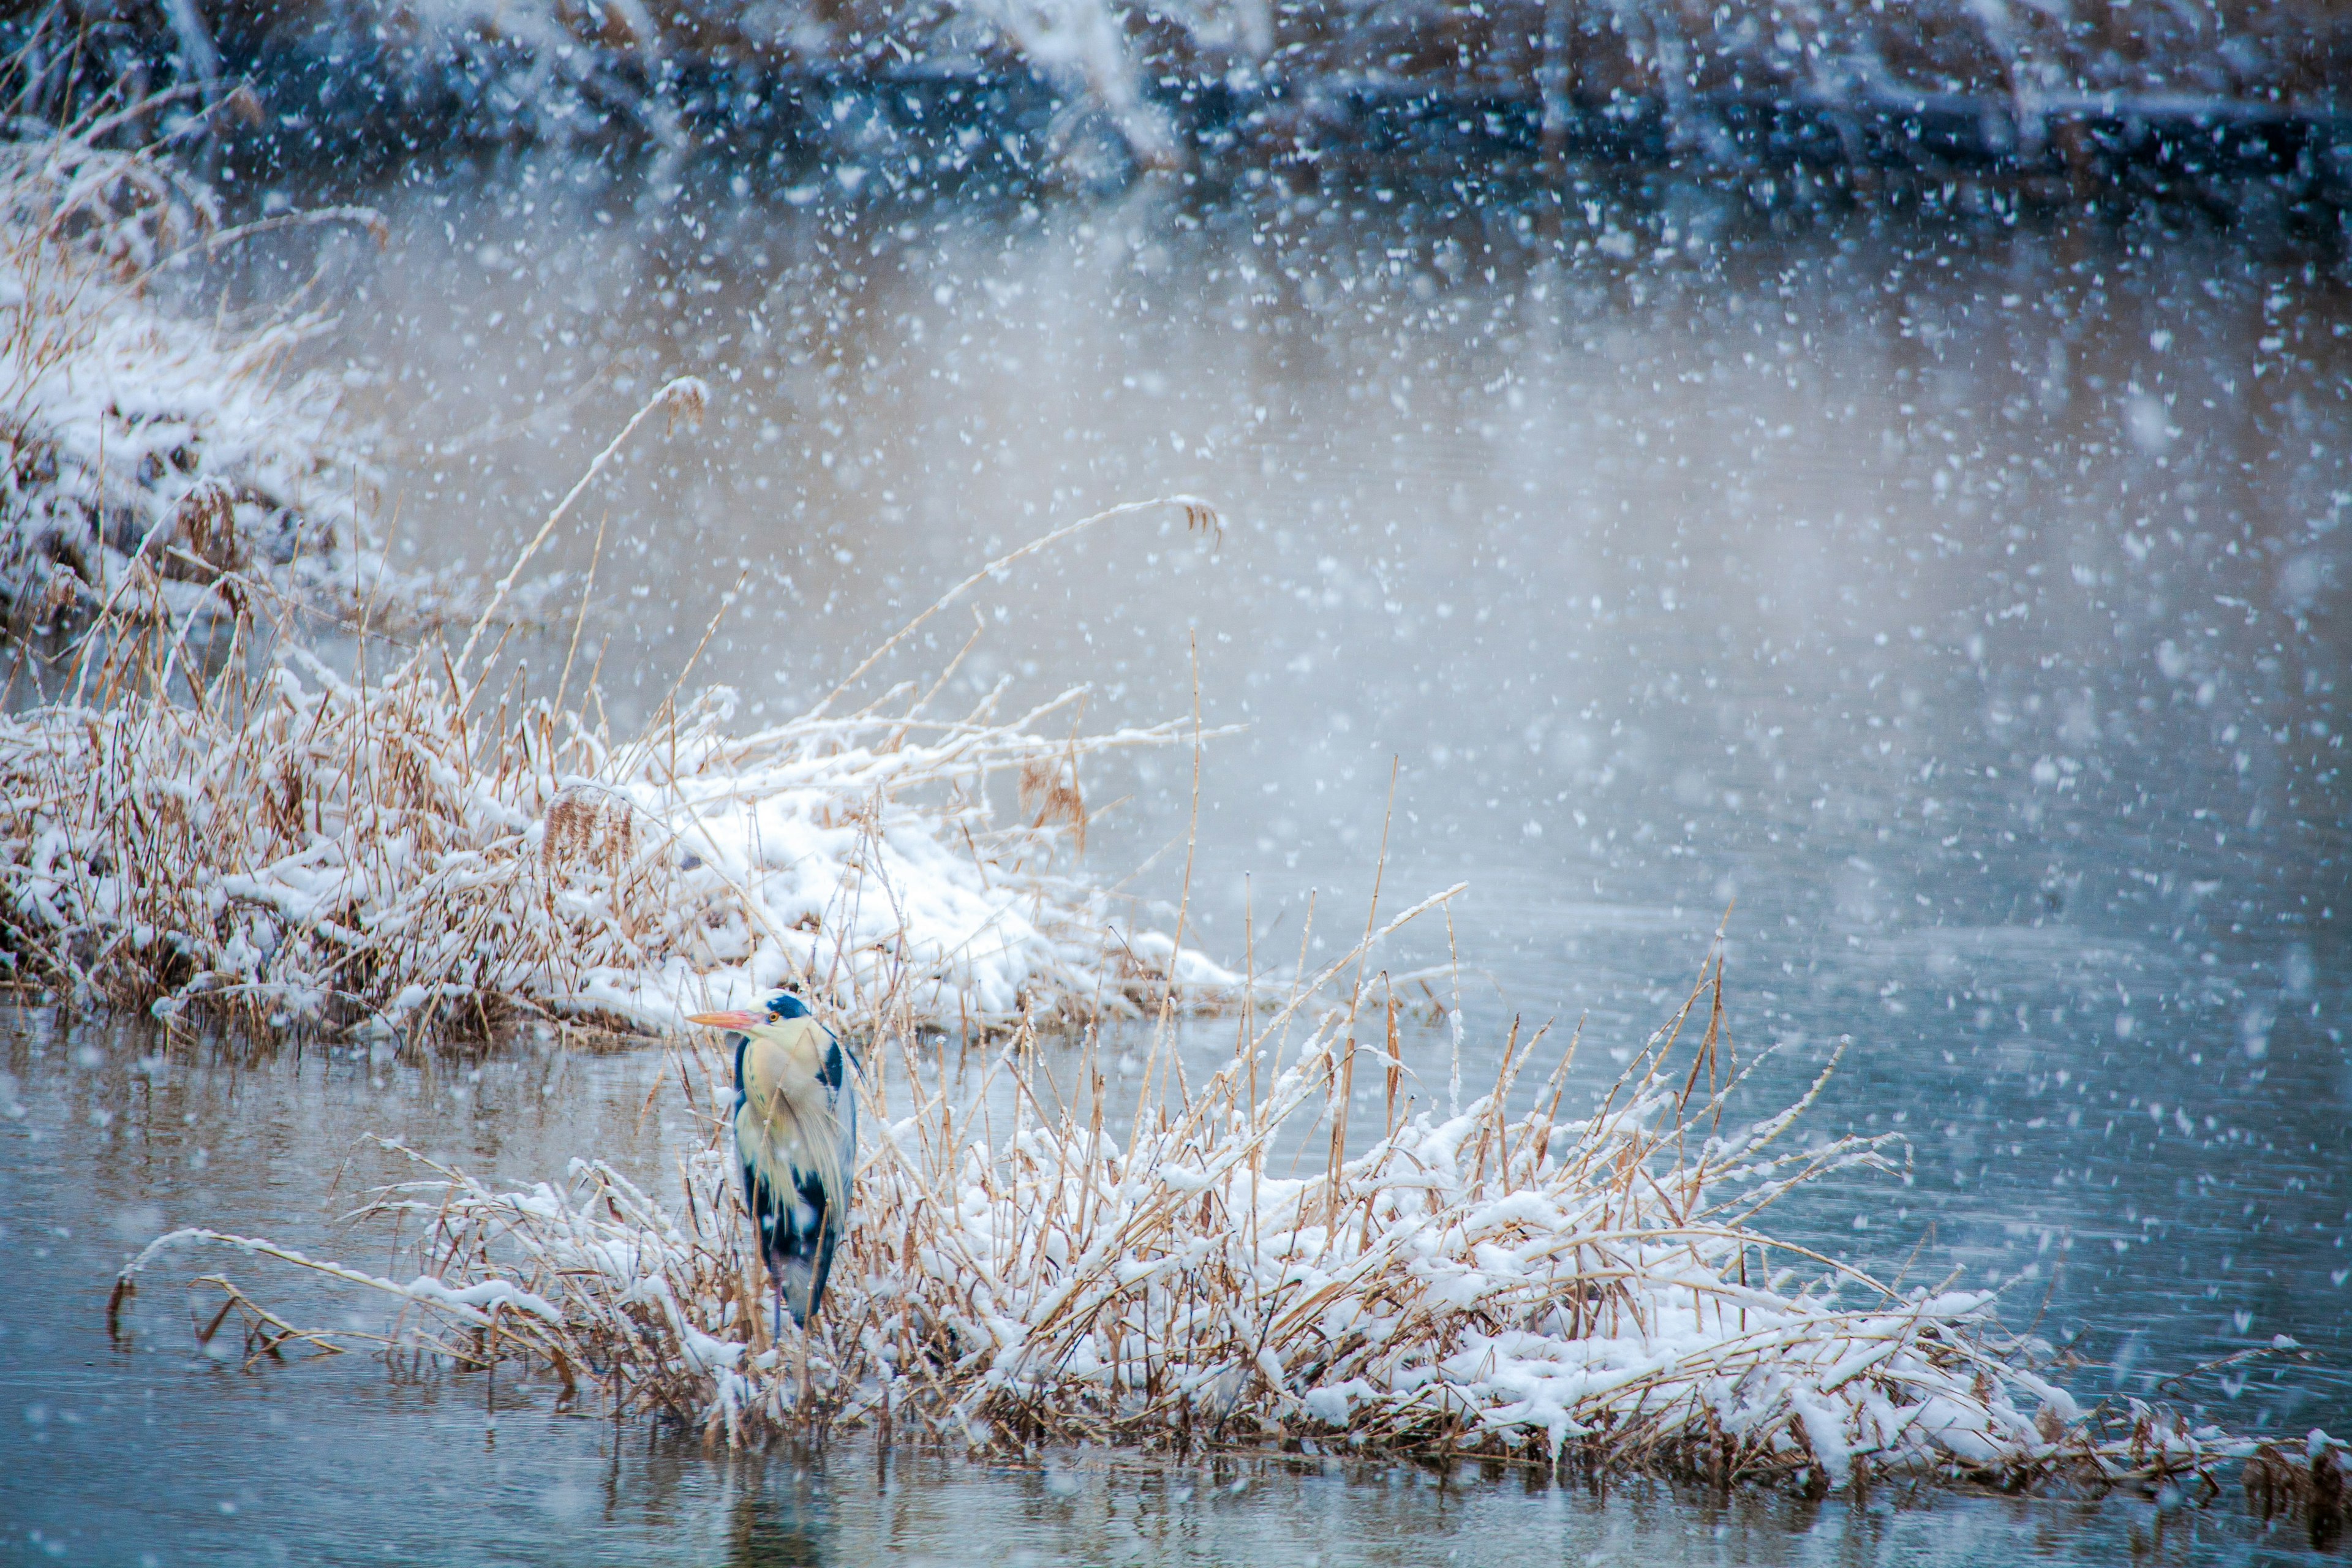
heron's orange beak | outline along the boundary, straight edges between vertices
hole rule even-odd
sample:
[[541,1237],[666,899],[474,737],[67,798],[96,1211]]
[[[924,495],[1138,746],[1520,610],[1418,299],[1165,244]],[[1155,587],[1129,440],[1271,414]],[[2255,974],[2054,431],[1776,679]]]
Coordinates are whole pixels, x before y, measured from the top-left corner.
[[693,1024],[728,1030],[745,1031],[763,1026],[770,1020],[764,1012],[730,1011],[692,1015],[688,1016],[687,1021]]

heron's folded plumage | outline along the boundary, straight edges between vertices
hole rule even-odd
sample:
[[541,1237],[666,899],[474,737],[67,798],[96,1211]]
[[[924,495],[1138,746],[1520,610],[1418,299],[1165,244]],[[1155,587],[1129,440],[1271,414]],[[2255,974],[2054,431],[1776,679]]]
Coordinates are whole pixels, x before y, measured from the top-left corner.
[[738,1100],[733,1129],[747,1205],[757,1229],[761,1258],[780,1281],[795,1320],[804,1326],[821,1304],[831,1263],[847,1219],[855,1160],[855,1101],[841,1046],[814,1018],[785,1017],[736,1039]]

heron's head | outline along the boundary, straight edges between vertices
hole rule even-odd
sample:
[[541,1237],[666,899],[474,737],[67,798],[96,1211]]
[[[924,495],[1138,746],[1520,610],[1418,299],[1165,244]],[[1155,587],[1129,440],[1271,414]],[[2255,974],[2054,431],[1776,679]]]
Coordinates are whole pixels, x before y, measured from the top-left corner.
[[687,1022],[750,1035],[772,1028],[792,1020],[811,1017],[810,1010],[799,997],[788,992],[780,992],[765,1002],[760,1009],[708,1013],[688,1016]]
[[790,1088],[793,1093],[814,1093],[819,1084],[836,1090],[841,1084],[840,1051],[832,1034],[820,1024],[799,997],[781,991],[757,1009],[691,1015],[688,1021],[731,1032],[738,1089],[747,1091],[755,1080]]

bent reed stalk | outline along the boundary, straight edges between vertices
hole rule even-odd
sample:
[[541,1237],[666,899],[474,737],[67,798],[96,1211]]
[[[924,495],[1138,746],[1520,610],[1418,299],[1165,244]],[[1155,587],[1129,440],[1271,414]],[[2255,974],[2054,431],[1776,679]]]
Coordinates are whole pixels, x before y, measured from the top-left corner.
[[[1829,1076],[1780,1113],[1745,1124],[1726,1114],[1748,1075],[1728,1048],[1719,959],[1589,1116],[1560,1117],[1574,1041],[1530,1098],[1517,1092],[1544,1040],[1511,1035],[1489,1092],[1443,1120],[1401,1106],[1398,1005],[1326,1005],[1349,965],[1456,888],[1371,931],[1263,1020],[1243,1016],[1229,1059],[1192,1089],[1163,1010],[1129,1140],[1106,1130],[1107,1083],[1090,1037],[1065,1089],[1025,1026],[971,1078],[952,1079],[895,1002],[860,1075],[869,1124],[848,1238],[822,1320],[773,1343],[735,1175],[716,1135],[679,1163],[679,1192],[666,1204],[602,1161],[574,1160],[565,1179],[505,1192],[401,1148],[425,1173],[377,1193],[358,1217],[425,1222],[404,1282],[215,1230],[180,1230],[153,1242],[123,1269],[110,1313],[164,1250],[191,1241],[223,1245],[392,1299],[400,1320],[382,1334],[299,1329],[224,1277],[207,1341],[236,1319],[247,1363],[363,1342],[465,1371],[504,1363],[551,1375],[565,1399],[658,1418],[730,1447],[847,1432],[1004,1455],[1076,1440],[1215,1451],[1409,1456],[1675,1473],[1819,1489],[1881,1476],[1983,1482],[2206,1487],[2246,1446],[2137,1400],[2084,1413],[2053,1378],[2050,1346],[1997,1330],[1989,1292],[1898,1288],[1759,1230],[1758,1214],[1790,1191],[1834,1172],[1889,1168],[1893,1133],[1775,1149]],[[661,1080],[717,1127],[730,1085],[709,1044],[681,1047]],[[1359,1058],[1387,1076],[1386,1116],[1370,1148],[1349,1157],[1348,1109]],[[991,1141],[990,1089],[1010,1091],[1010,1125]]]

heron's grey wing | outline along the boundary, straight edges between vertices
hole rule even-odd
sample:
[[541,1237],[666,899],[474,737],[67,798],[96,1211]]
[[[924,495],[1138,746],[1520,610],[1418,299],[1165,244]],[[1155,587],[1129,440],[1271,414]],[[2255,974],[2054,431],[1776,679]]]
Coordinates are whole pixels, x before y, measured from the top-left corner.
[[842,1197],[844,1209],[847,1206],[849,1191],[854,1183],[856,1144],[856,1110],[851,1058],[837,1037],[828,1036],[829,1043],[819,1077],[826,1090],[829,1108],[840,1131],[838,1148],[844,1187]]
[[826,1085],[829,1105],[839,1133],[836,1145],[838,1185],[824,1194],[821,1220],[807,1278],[807,1317],[814,1317],[824,1294],[836,1251],[846,1230],[852,1199],[856,1152],[855,1093],[842,1071],[842,1060],[837,1046],[829,1054],[822,1081]]

